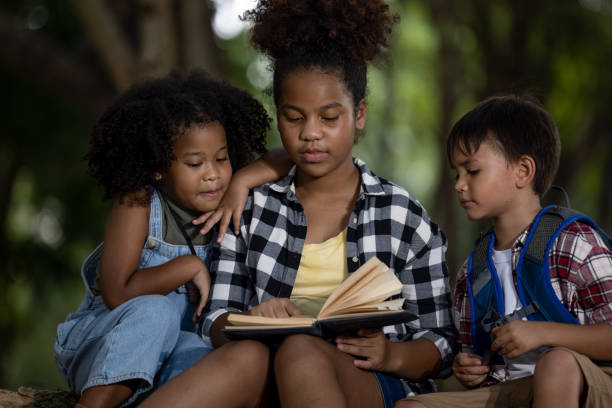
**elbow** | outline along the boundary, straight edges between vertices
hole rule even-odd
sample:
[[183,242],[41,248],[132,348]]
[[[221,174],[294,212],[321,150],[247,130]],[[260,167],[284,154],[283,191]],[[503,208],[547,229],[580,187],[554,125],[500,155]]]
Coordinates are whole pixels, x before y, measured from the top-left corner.
[[105,305],[106,305],[109,310],[113,310],[115,308],[119,306],[127,300],[129,299],[125,297],[115,293],[107,293],[110,291],[105,291],[103,290],[101,295]]
[[104,303],[109,310],[112,310],[121,304],[120,302],[119,302],[111,296],[106,296],[103,294],[102,293],[102,298],[104,302]]

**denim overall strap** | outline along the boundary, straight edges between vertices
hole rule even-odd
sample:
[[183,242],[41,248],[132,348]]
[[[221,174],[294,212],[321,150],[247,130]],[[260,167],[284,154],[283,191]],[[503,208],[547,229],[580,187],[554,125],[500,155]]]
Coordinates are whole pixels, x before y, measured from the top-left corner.
[[161,241],[162,240],[163,232],[162,226],[163,222],[163,211],[161,202],[157,190],[153,190],[151,197],[150,211],[149,222],[149,236]]

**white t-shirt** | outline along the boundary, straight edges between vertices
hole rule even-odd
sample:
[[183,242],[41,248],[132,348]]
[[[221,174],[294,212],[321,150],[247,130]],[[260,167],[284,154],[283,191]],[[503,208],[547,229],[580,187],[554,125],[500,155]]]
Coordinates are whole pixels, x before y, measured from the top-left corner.
[[[517,310],[523,307],[518,295],[514,282],[512,267],[512,256],[511,249],[501,251],[493,250],[493,259],[497,272],[501,286],[504,298],[504,303],[505,315],[508,315]],[[544,347],[524,354],[514,359],[506,359],[507,364],[504,366],[497,366],[496,368],[505,370],[496,372],[502,373],[506,378],[496,378],[499,380],[511,380],[532,375],[535,368],[535,363],[540,354],[547,349]]]

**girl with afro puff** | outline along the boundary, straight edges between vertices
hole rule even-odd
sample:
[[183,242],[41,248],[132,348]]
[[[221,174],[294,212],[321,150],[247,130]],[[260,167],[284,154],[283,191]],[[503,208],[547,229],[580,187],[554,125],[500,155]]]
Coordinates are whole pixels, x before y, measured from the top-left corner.
[[[403,284],[404,309],[418,317],[415,321],[386,327],[382,330],[358,330],[356,335],[336,337],[332,343],[310,335],[287,336],[272,354],[271,377],[275,379],[280,405],[284,407],[388,407],[407,395],[433,391],[432,376],[449,374],[456,346],[451,315],[451,301],[445,261],[446,241],[444,235],[417,200],[403,188],[377,176],[361,160],[351,157],[357,133],[364,128],[366,117],[366,65],[387,47],[392,25],[397,19],[382,0],[260,0],[256,8],[245,14],[245,19],[252,22],[251,43],[272,59],[274,97],[279,132],[285,149],[295,165],[286,177],[251,190],[242,217],[240,235],[226,234],[211,265],[213,272],[209,311],[203,320],[200,332],[217,347],[237,342],[227,340],[222,330],[230,312],[272,317],[283,317],[302,314],[316,315],[326,298],[345,278],[374,256],[390,267]],[[192,381],[186,372],[149,399],[144,406],[162,406],[171,402],[163,395]],[[200,401],[206,401],[206,389],[192,390],[194,394],[201,392]]]
[[[280,164],[260,160],[239,172],[229,188],[232,174],[250,162],[256,153],[265,152],[265,139],[270,121],[263,107],[247,93],[226,83],[215,81],[202,72],[195,71],[188,75],[175,72],[164,78],[147,80],[131,87],[106,110],[94,127],[87,159],[90,173],[103,187],[107,197],[114,200],[103,243],[85,261],[81,270],[87,293],[79,309],[59,325],[55,345],[55,359],[70,388],[80,395],[79,406],[95,407],[131,405],[140,401],[150,392],[210,352],[213,348],[196,334],[194,321],[200,316],[208,296],[210,281],[207,265],[211,247],[218,230],[202,234],[200,224],[208,218],[206,230],[221,217],[223,233],[229,222],[233,207],[222,204],[223,195],[231,190],[235,197],[245,196],[251,186],[280,177],[284,170]],[[229,393],[214,382],[216,378],[232,378],[243,373],[255,379],[254,389],[261,390],[262,362],[247,358],[232,362],[232,355],[258,356],[263,345],[253,342],[243,342],[207,355],[211,387],[225,397]],[[235,395],[239,404],[241,396]]]

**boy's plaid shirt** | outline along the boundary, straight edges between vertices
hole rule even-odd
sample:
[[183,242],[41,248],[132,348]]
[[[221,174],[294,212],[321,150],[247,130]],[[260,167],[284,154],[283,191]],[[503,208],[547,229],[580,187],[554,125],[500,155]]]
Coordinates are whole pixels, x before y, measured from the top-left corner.
[[[440,352],[445,370],[449,372],[456,345],[452,323],[450,291],[445,260],[446,240],[441,230],[429,217],[418,201],[402,188],[376,176],[358,159],[353,159],[361,174],[361,192],[350,217],[347,232],[347,260],[350,274],[370,258],[376,256],[394,271],[403,284],[404,308],[419,317],[412,323],[385,327],[385,332],[392,341],[405,341],[418,338],[425,338],[433,342]],[[206,314],[200,328],[201,335],[207,339],[212,322],[223,313],[245,311],[273,297],[290,297],[299,264],[306,233],[306,221],[303,208],[296,198],[293,181],[295,166],[288,176],[278,181],[258,187],[251,191],[242,215],[240,235],[236,236],[229,230],[220,246],[213,249],[211,268],[212,286]],[[411,384],[413,390],[430,389],[430,384]]]
[[[612,254],[607,248],[599,234],[592,227],[575,221],[563,230],[552,245],[549,255],[550,275],[551,283],[557,297],[576,319],[582,324],[612,323]],[[469,296],[467,292],[467,259],[458,272],[454,295],[454,321],[459,334],[459,339],[464,351],[472,352],[471,315]],[[529,227],[518,237],[512,248],[512,260],[513,272],[517,269],[518,259],[528,233]]]

